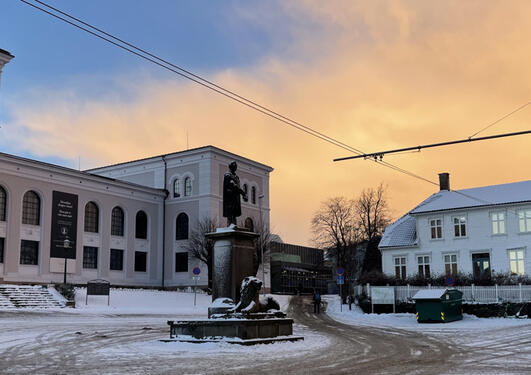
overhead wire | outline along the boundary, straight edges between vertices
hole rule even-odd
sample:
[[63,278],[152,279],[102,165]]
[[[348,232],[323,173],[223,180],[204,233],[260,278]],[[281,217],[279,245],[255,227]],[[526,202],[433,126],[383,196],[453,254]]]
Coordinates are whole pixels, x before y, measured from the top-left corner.
[[531,101],[530,101],[510,112],[498,119],[489,124],[477,132],[467,138],[471,139],[480,133],[484,131],[507,118],[523,109],[531,104]]

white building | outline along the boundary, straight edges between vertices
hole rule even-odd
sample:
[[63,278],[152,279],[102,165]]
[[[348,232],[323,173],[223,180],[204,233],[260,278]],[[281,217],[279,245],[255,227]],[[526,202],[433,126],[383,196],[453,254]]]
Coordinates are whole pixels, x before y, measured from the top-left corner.
[[401,278],[417,274],[424,275],[444,274],[449,275],[459,272],[479,277],[494,273],[531,274],[531,181],[527,181],[453,191],[449,185],[449,175],[444,173],[439,175],[441,184],[440,191],[432,195],[404,216],[386,228],[379,246],[382,254],[382,268],[384,273]]
[[114,285],[155,286],[175,287],[193,285],[192,270],[196,265],[202,269],[199,285],[207,285],[207,268],[189,255],[185,248],[190,233],[201,217],[215,218],[221,226],[227,225],[222,216],[222,180],[230,162],[236,160],[242,185],[248,190],[249,200],[243,203],[239,225],[252,228],[259,223],[261,213],[264,226],[269,227],[269,174],[272,168],[212,146],[200,148],[118,164],[85,172],[0,153],[0,282],[41,283],[59,282],[63,280],[64,266],[64,248],[68,249],[67,273],[69,282],[82,283],[95,278],[107,279]]

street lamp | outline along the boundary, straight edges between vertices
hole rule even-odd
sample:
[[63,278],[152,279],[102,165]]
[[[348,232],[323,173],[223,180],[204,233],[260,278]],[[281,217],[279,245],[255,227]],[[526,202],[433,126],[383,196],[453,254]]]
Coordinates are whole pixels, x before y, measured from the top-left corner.
[[64,254],[64,277],[63,284],[67,285],[66,284],[67,266],[67,250],[70,246],[70,239],[69,241],[67,237],[63,242]]
[[259,200],[259,225],[260,229],[259,240],[259,244],[261,252],[262,274],[262,278],[264,285],[263,292],[264,297],[265,295],[266,284],[265,275],[265,269],[264,260],[263,247],[262,238],[264,230],[263,226],[262,215],[262,199],[264,198],[264,194],[261,194],[258,196]]

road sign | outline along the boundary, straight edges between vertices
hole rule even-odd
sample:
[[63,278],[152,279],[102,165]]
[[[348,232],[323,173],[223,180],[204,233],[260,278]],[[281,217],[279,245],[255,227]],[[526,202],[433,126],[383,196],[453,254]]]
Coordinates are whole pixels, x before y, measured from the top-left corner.
[[445,282],[447,286],[453,286],[454,282],[453,278],[450,276],[448,276],[445,278]]
[[194,267],[192,273],[193,271],[193,274],[197,276],[198,275],[202,272],[201,271],[199,267]]
[[337,278],[337,284],[340,285],[344,284],[344,277],[342,275],[338,275]]
[[336,271],[338,276],[343,276],[344,273],[344,269],[341,267],[337,267],[337,270]]

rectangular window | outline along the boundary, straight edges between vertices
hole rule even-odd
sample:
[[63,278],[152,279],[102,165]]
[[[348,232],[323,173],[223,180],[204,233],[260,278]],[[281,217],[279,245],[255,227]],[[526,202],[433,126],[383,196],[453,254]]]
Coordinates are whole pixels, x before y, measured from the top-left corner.
[[406,257],[396,257],[394,258],[395,266],[395,274],[396,278],[401,279],[405,279],[406,277]]
[[123,270],[123,255],[124,251],[119,249],[111,249],[110,252],[110,270],[116,270],[120,271]]
[[83,255],[83,268],[90,269],[97,269],[98,255],[98,249],[99,248],[95,247],[84,246]]
[[4,246],[5,240],[4,238],[0,238],[0,263],[4,263]]
[[146,272],[147,266],[146,267],[147,259],[147,252],[139,251],[135,251],[135,260],[134,271],[137,272]]
[[454,233],[455,237],[465,237],[466,235],[466,217],[464,216],[458,216],[460,217],[455,217],[453,218],[454,228]]
[[35,241],[21,240],[20,259],[20,264],[25,265],[38,265],[39,242]]
[[188,272],[188,253],[186,252],[182,252],[180,253],[176,253],[175,260],[175,272]]
[[442,238],[442,219],[431,219],[430,222],[431,234],[431,238],[434,239],[438,239]]
[[496,235],[497,234],[504,234],[506,233],[505,228],[505,213],[503,212],[494,212],[496,213],[491,213],[492,233],[492,234]]
[[520,232],[531,232],[531,209],[525,209],[527,210],[522,210],[518,211],[519,224],[519,228]]
[[448,254],[444,256],[445,272],[446,276],[452,276],[457,274],[457,254]]
[[418,272],[419,276],[429,278],[430,276],[430,257],[428,256],[419,256],[417,257],[418,265]]
[[510,269],[512,274],[520,275],[524,275],[524,250],[522,249],[515,249],[513,250],[509,250],[509,255]]

